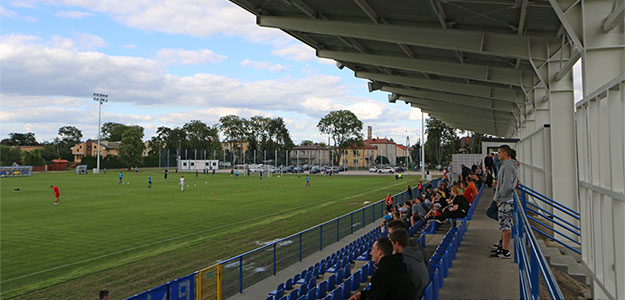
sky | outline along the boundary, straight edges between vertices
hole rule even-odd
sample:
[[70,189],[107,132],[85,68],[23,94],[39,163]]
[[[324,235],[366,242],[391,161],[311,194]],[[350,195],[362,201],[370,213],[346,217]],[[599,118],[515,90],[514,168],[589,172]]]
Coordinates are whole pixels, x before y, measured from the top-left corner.
[[[52,141],[61,126],[74,126],[82,130],[84,139],[97,137],[98,105],[92,98],[93,93],[107,93],[109,102],[102,106],[102,122],[114,122],[144,126],[147,141],[159,126],[178,127],[191,120],[199,120],[211,125],[217,124],[220,117],[231,114],[247,117],[258,115],[283,118],[295,143],[305,140],[327,141],[327,135],[321,135],[316,126],[317,122],[331,110],[348,109],[355,113],[363,123],[363,135],[368,126],[373,126],[373,136],[391,138],[404,144],[408,135],[412,144],[421,136],[421,111],[400,101],[389,105],[386,92],[368,92],[366,80],[356,79],[349,69],[338,70],[334,61],[316,58],[313,49],[279,30],[258,27],[252,14],[226,0],[157,0],[48,0],[44,1],[4,0],[0,3],[0,98],[0,136],[5,137],[11,132],[34,132],[39,141]],[[581,89],[576,89],[576,99],[581,98]],[[579,81],[579,63],[575,78]]]

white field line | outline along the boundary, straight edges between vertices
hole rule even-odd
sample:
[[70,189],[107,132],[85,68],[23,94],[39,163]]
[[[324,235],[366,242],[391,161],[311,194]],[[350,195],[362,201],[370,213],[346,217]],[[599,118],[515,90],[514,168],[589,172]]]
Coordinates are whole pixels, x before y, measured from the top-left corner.
[[[220,226],[183,235],[159,241],[144,245],[126,249],[106,254],[83,260],[32,273],[1,281],[0,283],[5,283],[29,277],[52,271],[97,260],[103,258],[135,250],[152,246],[171,241],[207,232],[214,231],[234,225],[239,225],[243,223],[248,223],[252,220],[265,219],[265,218],[304,208],[315,206],[321,203],[315,203],[304,205],[290,209],[291,210],[277,212],[249,219],[232,224],[233,223],[225,224]],[[364,195],[366,193],[372,192],[388,188],[400,184],[405,183],[403,181],[396,183],[390,185],[369,190],[361,193],[337,199],[348,199]],[[336,198],[330,200],[336,200]]]

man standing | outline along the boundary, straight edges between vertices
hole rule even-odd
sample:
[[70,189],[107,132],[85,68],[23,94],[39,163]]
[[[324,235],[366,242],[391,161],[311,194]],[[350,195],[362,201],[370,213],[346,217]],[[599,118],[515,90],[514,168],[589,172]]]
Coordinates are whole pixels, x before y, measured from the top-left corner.
[[184,191],[184,176],[181,176],[180,181],[181,191]]
[[401,253],[393,254],[393,246],[390,240],[386,237],[382,237],[377,239],[372,248],[371,253],[373,262],[377,265],[377,269],[372,276],[370,289],[359,292],[352,296],[349,300],[356,300],[360,299],[369,300],[398,299],[415,299],[415,292],[408,275],[408,269],[406,265],[403,261],[404,257]]
[[150,175],[148,178],[148,188],[151,188],[152,184],[152,179]]
[[123,183],[122,178],[123,180],[123,175],[121,171],[120,170],[119,177],[119,184],[122,184]]
[[388,193],[385,199],[386,209],[387,212],[390,212],[392,209],[393,203],[393,199],[390,193]]
[[517,178],[517,172],[518,164],[511,158],[513,151],[508,145],[501,145],[498,150],[498,158],[502,163],[501,168],[499,168],[495,190],[494,201],[496,201],[498,209],[498,216],[499,228],[502,233],[502,241],[501,246],[495,250],[491,257],[510,258],[510,246],[511,230],[513,219],[512,212],[513,214],[514,201],[513,194],[515,190]]
[[306,178],[306,183],[305,187],[310,187],[310,178],[308,174]]
[[167,168],[164,172],[164,178],[166,184],[167,182],[168,172]]
[[55,200],[54,204],[57,205],[60,203],[59,196],[60,198],[60,192],[58,187],[56,186],[51,185],[50,187],[51,187],[53,191],[55,196]]

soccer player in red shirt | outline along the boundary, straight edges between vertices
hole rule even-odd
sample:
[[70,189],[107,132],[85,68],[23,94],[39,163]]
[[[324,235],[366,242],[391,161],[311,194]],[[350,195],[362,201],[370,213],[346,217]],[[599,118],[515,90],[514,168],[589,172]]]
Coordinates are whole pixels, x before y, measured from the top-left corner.
[[59,188],[56,186],[51,185],[50,187],[51,187],[54,192],[55,196],[55,202],[54,204],[56,205],[60,203],[59,199],[60,193]]

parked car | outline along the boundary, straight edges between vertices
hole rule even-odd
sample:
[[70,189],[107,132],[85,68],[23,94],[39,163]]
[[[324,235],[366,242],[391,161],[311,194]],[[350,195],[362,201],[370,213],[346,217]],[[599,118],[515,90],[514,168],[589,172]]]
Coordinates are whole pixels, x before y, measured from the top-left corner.
[[378,172],[378,167],[376,166],[374,166],[370,168],[369,171],[370,172]]
[[337,168],[337,172],[343,172],[348,170],[346,167],[342,166],[341,166]]
[[309,170],[309,174],[314,174],[321,173],[322,169],[321,171],[321,168],[317,167],[313,167]]
[[385,167],[380,169],[379,168],[378,173],[395,173],[394,168],[390,167]]
[[403,167],[397,166],[399,167],[395,167],[395,172],[405,172],[405,169]]

